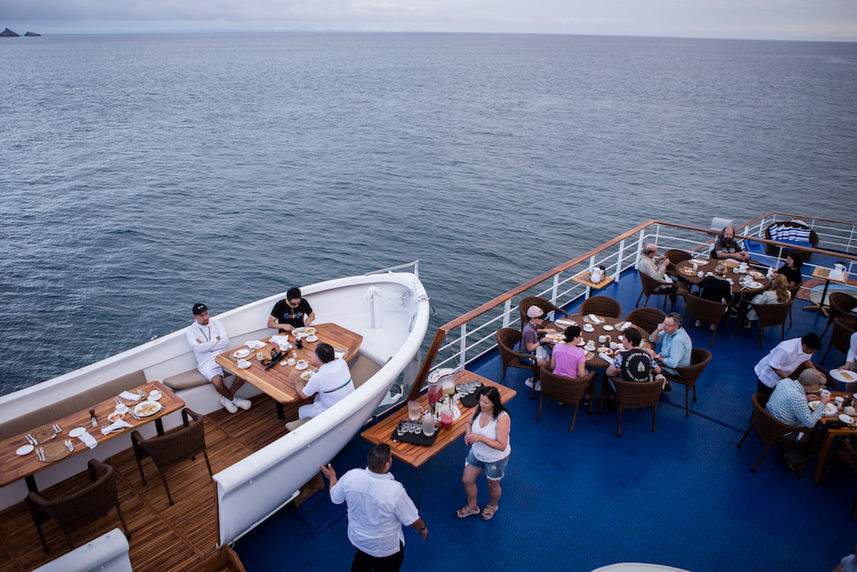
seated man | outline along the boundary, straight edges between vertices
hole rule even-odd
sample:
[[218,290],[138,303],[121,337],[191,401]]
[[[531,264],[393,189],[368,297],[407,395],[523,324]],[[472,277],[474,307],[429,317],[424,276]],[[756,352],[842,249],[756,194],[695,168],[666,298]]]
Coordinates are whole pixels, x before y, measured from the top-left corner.
[[223,381],[223,370],[215,361],[216,356],[227,349],[229,339],[224,328],[219,320],[210,318],[208,309],[203,303],[197,303],[192,308],[194,323],[186,331],[186,338],[194,352],[198,363],[198,370],[215,388],[221,396],[219,400],[222,406],[231,413],[236,413],[239,407],[247,411],[252,403],[248,400],[235,397],[235,392],[245,383],[242,378],[236,377],[230,388],[226,387]]
[[749,261],[750,257],[749,253],[743,250],[740,244],[734,240],[734,228],[730,226],[724,228],[722,232],[715,242],[711,252],[711,257],[717,259],[733,259],[739,261]]
[[771,395],[780,380],[788,378],[802,364],[809,368],[819,369],[811,362],[812,355],[821,348],[821,341],[816,333],[808,333],[802,337],[786,340],[780,343],[756,364],[754,371],[757,376],[757,391],[766,395]]
[[315,320],[315,315],[307,300],[303,298],[299,288],[293,287],[287,291],[286,298],[277,302],[273,308],[267,322],[267,327],[272,328],[277,328],[280,333],[289,332],[296,328],[308,326]]
[[[634,327],[629,327],[624,330],[622,343],[624,350],[617,353],[611,365],[607,367],[606,374],[609,380],[615,378],[623,381],[640,382],[646,382],[653,381],[655,375],[661,373],[661,369],[651,354],[645,350],[640,348],[642,337],[639,330]],[[610,385],[614,387],[611,380]]]
[[[531,354],[533,357],[526,362],[527,358],[521,358],[521,361],[527,363],[533,363],[533,358],[539,367],[545,367],[549,366],[550,354],[547,349],[539,340],[539,334],[549,333],[555,331],[539,327],[544,325],[544,311],[537,306],[533,305],[527,309],[527,315],[529,320],[523,327],[521,340],[515,350],[524,353]],[[531,377],[525,381],[525,386],[533,388],[533,378]],[[535,390],[540,391],[540,384],[536,384]]]
[[[783,423],[797,427],[813,428],[821,418],[830,399],[829,395],[822,394],[820,398],[821,405],[812,412],[808,406],[808,393],[817,393],[823,385],[826,379],[823,373],[814,369],[805,369],[799,376],[797,381],[787,378],[780,380],[767,402],[766,409],[774,417]],[[816,432],[808,432],[804,437],[794,436],[795,442],[784,443],[784,455],[790,468],[795,471],[799,470],[820,443]]]
[[[692,341],[686,331],[682,326],[682,318],[680,314],[672,311],[649,337],[649,341],[655,344],[655,352],[653,356],[661,365],[665,375],[676,378],[681,377],[674,367],[691,366]],[[671,387],[667,384],[664,391],[670,391]]]
[[313,362],[313,366],[319,366],[317,371],[307,382],[304,387],[298,380],[291,381],[292,386],[301,399],[306,399],[313,394],[317,394],[312,404],[301,406],[298,411],[299,421],[287,423],[286,426],[290,431],[304,422],[300,421],[317,416],[356,390],[354,386],[348,366],[344,359],[336,359],[334,349],[330,344],[318,342],[315,352],[316,358]]
[[637,271],[659,282],[666,283],[656,288],[657,292],[676,292],[677,286],[671,277],[665,274],[669,261],[664,254],[656,257],[658,250],[655,244],[650,243],[645,246],[637,266]]

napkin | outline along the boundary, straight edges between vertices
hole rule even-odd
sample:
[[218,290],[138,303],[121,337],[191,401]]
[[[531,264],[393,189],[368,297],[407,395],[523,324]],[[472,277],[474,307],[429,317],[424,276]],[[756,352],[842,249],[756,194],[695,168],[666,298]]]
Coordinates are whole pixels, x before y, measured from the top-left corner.
[[663,280],[664,283],[671,284],[673,283],[673,281],[671,277],[667,275],[664,275]]
[[288,340],[289,340],[289,335],[275,335],[270,338],[271,343],[275,344],[280,347],[285,348],[290,347],[291,345]]
[[84,432],[78,437],[85,445],[91,449],[95,448],[97,445],[96,441],[88,432]]
[[250,340],[246,342],[245,341],[245,345],[250,348],[254,350],[260,349],[264,347],[265,347],[266,344],[258,340]]
[[577,323],[572,320],[568,319],[557,319],[555,323],[559,325],[565,326],[569,326],[576,325],[576,324]]
[[119,395],[122,399],[135,402],[141,399],[142,398],[140,395],[126,391],[122,391]]
[[598,356],[605,361],[609,363],[612,363],[612,358],[609,356],[603,353],[598,353]]
[[[116,431],[120,431],[126,428],[132,427],[132,425],[122,419],[120,419],[108,426],[102,427],[101,430],[102,434],[106,435],[112,432]],[[92,448],[95,446],[95,442],[92,438],[88,433],[84,433],[81,437],[85,444],[86,442],[85,437],[89,437],[93,441],[93,445],[86,444]]]
[[588,316],[587,316],[592,323],[599,324],[603,322],[603,320],[602,320],[593,314],[588,314]]

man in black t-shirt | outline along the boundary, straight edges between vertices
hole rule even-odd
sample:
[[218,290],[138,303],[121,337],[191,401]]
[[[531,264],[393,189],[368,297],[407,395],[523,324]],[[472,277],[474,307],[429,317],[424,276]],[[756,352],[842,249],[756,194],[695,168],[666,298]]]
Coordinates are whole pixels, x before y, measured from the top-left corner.
[[617,353],[613,363],[606,370],[607,378],[615,378],[623,381],[642,382],[652,381],[655,375],[662,371],[650,353],[639,347],[642,339],[639,330],[630,326],[623,331],[623,351]]
[[316,319],[313,311],[307,300],[302,297],[301,292],[299,288],[294,287],[287,291],[286,298],[277,302],[273,308],[267,322],[267,327],[277,329],[281,332],[289,332],[295,328],[309,326]]

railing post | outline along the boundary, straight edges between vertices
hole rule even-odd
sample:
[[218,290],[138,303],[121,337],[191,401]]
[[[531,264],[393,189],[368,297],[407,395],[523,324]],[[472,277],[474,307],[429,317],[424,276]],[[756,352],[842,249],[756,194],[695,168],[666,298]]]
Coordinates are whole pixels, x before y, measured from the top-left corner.
[[[590,276],[592,271],[595,267],[595,255],[591,255],[589,261],[589,265],[588,269],[590,270]],[[591,287],[587,285],[586,289],[586,293],[585,298],[586,298],[590,297],[591,293]]]
[[558,293],[559,281],[559,273],[554,275],[553,280],[551,299],[551,302],[556,305]]
[[619,245],[618,258],[616,271],[614,276],[614,280],[618,282],[622,269],[623,260],[624,254],[625,243],[625,239],[622,239]]
[[[659,243],[660,224],[656,224],[656,229],[654,243],[656,245],[660,244]],[[643,246],[642,244],[641,247]]]
[[766,218],[764,216],[759,222],[759,227],[757,232],[757,236],[758,238],[762,238],[763,230],[765,227]]
[[849,236],[848,243],[846,248],[846,252],[851,253],[851,247],[854,235],[854,225],[852,225],[851,228]]
[[634,265],[636,268],[639,264],[641,253],[643,246],[644,236],[644,232],[642,229],[639,234],[639,237],[637,241],[637,248],[635,256],[635,261]]
[[466,337],[467,333],[466,326],[466,322],[460,326],[460,331],[461,335],[460,342],[460,365],[462,369],[465,367],[466,361],[466,357],[465,353],[466,349]]
[[511,299],[509,299],[504,303],[503,326],[504,328],[509,327],[510,323],[511,305]]

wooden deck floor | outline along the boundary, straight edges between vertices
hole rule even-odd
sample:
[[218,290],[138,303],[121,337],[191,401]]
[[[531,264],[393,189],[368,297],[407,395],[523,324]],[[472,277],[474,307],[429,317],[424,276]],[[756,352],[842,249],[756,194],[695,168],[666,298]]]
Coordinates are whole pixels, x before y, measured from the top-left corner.
[[[143,487],[128,438],[129,449],[107,459],[117,470],[119,501],[132,537],[130,541],[130,560],[135,571],[187,570],[193,568],[216,551],[217,531],[214,486],[210,481],[202,457],[182,464],[167,475],[175,504],[170,507],[156,469],[149,459],[143,465],[148,484]],[[277,419],[274,402],[266,396],[256,396],[250,410],[231,415],[221,409],[205,417],[205,437],[212,469],[216,473],[285,434],[284,422]],[[44,554],[28,509],[23,502],[0,513],[0,572],[30,570],[67,552],[68,548],[59,530],[52,521],[43,526],[51,552]],[[119,525],[115,510],[74,534],[73,541],[77,547]],[[82,473],[42,492],[48,499],[88,483],[88,474]],[[299,404],[286,407],[286,418],[297,417],[293,411]]]

